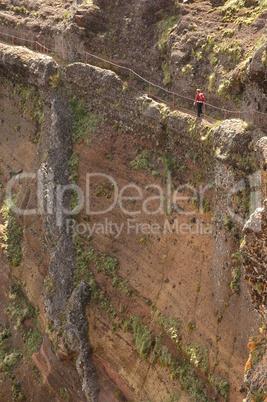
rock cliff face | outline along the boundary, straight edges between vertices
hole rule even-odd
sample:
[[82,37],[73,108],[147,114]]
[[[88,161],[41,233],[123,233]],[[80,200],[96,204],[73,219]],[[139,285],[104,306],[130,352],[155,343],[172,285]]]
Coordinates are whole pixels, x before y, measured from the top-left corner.
[[[265,63],[266,44],[259,43],[250,60],[245,60],[253,46],[241,39],[248,30],[242,23],[251,6],[231,8],[228,3],[213,8],[209,3],[182,4],[159,1],[116,2],[113,8],[104,0],[92,4],[59,3],[56,9],[47,2],[1,3],[2,32],[38,40],[56,52],[53,57],[10,44],[0,44],[1,148],[0,174],[1,194],[1,274],[3,278],[0,312],[0,399],[77,400],[98,401],[242,401],[264,400],[266,391],[266,276],[265,272],[266,232],[266,144],[264,116],[250,118],[252,110],[266,112]],[[191,93],[197,83],[210,91],[209,99],[215,104],[241,110],[242,116],[254,121],[255,125],[239,119],[227,119],[217,123],[211,119],[196,119],[190,110],[182,112],[169,107],[169,100],[158,102],[158,94],[152,87],[152,96],[147,96],[147,88],[133,77],[93,65],[83,63],[85,49],[113,59],[144,74],[150,73],[154,81],[185,94]],[[250,40],[264,42],[264,7],[258,3],[249,23],[255,31]],[[218,17],[223,15],[222,44],[218,34]],[[235,38],[239,44],[231,43],[228,50],[222,46],[225,38]],[[204,15],[211,17],[203,33]],[[241,25],[236,30],[233,19],[238,17]]]
[[[266,351],[267,347],[266,336],[266,289],[267,285],[266,280],[266,232],[267,228],[266,223],[266,200],[263,204],[257,208],[245,225],[243,230],[244,236],[244,240],[241,246],[241,250],[243,259],[243,265],[245,273],[245,277],[248,281],[248,286],[250,293],[252,302],[256,311],[258,312],[262,319],[262,326],[258,335],[251,337],[248,346],[250,353],[245,369],[245,384],[249,387],[249,392],[246,401],[253,401],[256,397],[261,398],[265,398],[266,388]],[[266,147],[266,137],[263,137],[257,141],[257,148],[259,152],[260,165],[263,173],[263,181],[265,196],[266,199],[266,161],[265,155]]]

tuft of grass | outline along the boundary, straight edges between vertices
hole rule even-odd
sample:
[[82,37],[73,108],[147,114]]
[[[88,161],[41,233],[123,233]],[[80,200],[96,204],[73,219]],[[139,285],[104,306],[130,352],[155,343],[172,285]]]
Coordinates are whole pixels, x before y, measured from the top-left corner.
[[162,64],[162,69],[164,77],[163,78],[163,82],[164,86],[166,86],[172,83],[172,76],[170,71],[170,67],[167,61],[164,61]]
[[154,351],[153,364],[155,364],[157,363],[163,366],[167,366],[170,367],[172,362],[172,356],[167,347],[161,343],[160,337],[157,337],[156,340]]
[[76,153],[73,153],[70,158],[68,162],[68,166],[70,174],[70,175],[69,179],[72,183],[77,184],[78,178],[79,159],[79,158]]
[[26,87],[22,85],[16,85],[14,92],[16,94],[20,97],[19,106],[21,112],[23,116],[29,114],[31,120],[35,121],[37,127],[35,137],[35,142],[39,141],[45,117],[44,116],[44,102],[41,97],[37,89],[30,87]]
[[51,75],[49,79],[49,83],[52,89],[57,92],[61,90],[63,86],[63,82],[60,77],[59,71],[55,74]]
[[73,125],[72,130],[73,128],[72,136],[74,144],[80,140],[84,141],[86,145],[90,144],[90,134],[94,132],[97,128],[99,124],[100,120],[99,116],[93,113],[88,112],[83,101],[79,100],[75,98],[69,99],[69,105],[72,111],[74,119]]
[[26,400],[26,397],[21,384],[19,381],[15,381],[12,385],[12,390],[11,388],[12,394],[12,400],[15,401],[22,401]]
[[[158,46],[160,51],[164,54],[166,51],[166,47],[169,35],[172,32],[176,25],[179,19],[179,15],[175,15],[173,16],[167,16],[158,23],[158,28],[160,32],[160,38],[158,42]],[[178,14],[178,9],[177,7],[176,14]]]
[[181,69],[183,75],[187,76],[190,75],[193,69],[192,65],[190,64],[185,65],[187,66],[182,67],[182,71]]
[[15,124],[13,128],[15,132],[20,132],[21,130],[21,124],[16,124],[16,126]]
[[224,400],[225,401],[229,400],[228,399],[229,393],[229,385],[228,381],[225,380],[210,373],[208,377],[208,379],[211,385],[214,387]]
[[73,284],[75,288],[82,281],[88,283],[91,288],[92,295],[96,300],[98,297],[98,287],[95,281],[94,276],[92,270],[88,266],[89,257],[87,252],[85,249],[85,245],[78,235],[73,235],[73,241],[76,252],[76,267],[74,273],[74,280]]
[[190,363],[194,365],[195,367],[200,369],[203,373],[206,373],[208,369],[208,350],[206,347],[205,349],[200,347],[201,346],[196,343],[190,343],[190,344],[186,346],[185,351],[186,355],[190,358]]
[[233,224],[235,223],[231,220],[230,216],[226,215],[225,215],[223,220],[223,224],[224,226],[234,237],[238,239],[239,237],[239,232],[238,228]]
[[231,85],[230,82],[231,81],[227,79],[223,79],[218,88],[218,94],[221,96],[230,100],[231,99],[231,95],[229,93],[229,89]]
[[14,6],[12,5],[8,8],[12,11],[16,13],[22,14],[26,16],[30,14],[30,12],[23,6]]
[[21,350],[19,349],[13,349],[13,350],[5,354],[4,358],[0,361],[0,371],[4,372],[6,377],[12,378],[14,375],[13,373],[15,368],[20,364],[23,358],[23,354]]
[[196,326],[196,324],[194,320],[190,320],[187,325],[188,331],[191,332],[195,330]]
[[10,338],[11,334],[11,331],[9,327],[4,326],[0,324],[0,357],[2,357],[3,356],[5,351],[5,347],[7,343],[7,342]]
[[71,397],[71,396],[67,389],[65,388],[60,388],[59,393],[61,398],[66,401],[70,401]]
[[188,361],[180,362],[176,359],[173,359],[170,371],[171,373],[171,378],[175,379],[179,379],[181,389],[189,394],[191,398],[190,399],[197,402],[208,402],[209,400],[207,396],[207,391],[205,383],[197,376],[195,368]]
[[32,366],[32,369],[33,377],[37,383],[41,385],[43,382],[43,378],[42,373],[36,366]]
[[146,245],[147,241],[147,240],[145,236],[141,238],[140,239],[140,244],[142,245]]
[[27,334],[27,349],[30,356],[34,355],[32,354],[38,351],[41,345],[42,341],[42,335],[38,329],[39,328],[32,329],[30,328]]
[[215,85],[216,81],[216,75],[214,71],[209,77],[208,91],[211,92],[215,91],[214,90]]
[[117,314],[117,311],[115,307],[111,302],[111,299],[103,291],[99,291],[98,297],[98,301],[100,308],[101,309],[106,311],[106,312],[109,316],[112,319],[116,318]]
[[67,11],[63,14],[63,19],[68,20],[70,17],[70,13],[71,12]]
[[208,54],[213,51],[213,49],[215,45],[215,40],[216,40],[215,36],[211,35],[207,35],[206,41],[205,42],[202,46],[202,51],[206,52]]
[[151,164],[152,151],[144,149],[133,161],[130,162],[130,167],[134,170],[138,170],[142,169],[147,170],[151,170],[153,167],[152,162]]
[[141,358],[146,359],[147,359],[151,351],[152,347],[152,341],[151,332],[150,328],[143,324],[141,319],[140,318],[135,316],[136,317],[132,317],[131,321],[132,331],[133,329],[133,334],[136,344],[137,350]]

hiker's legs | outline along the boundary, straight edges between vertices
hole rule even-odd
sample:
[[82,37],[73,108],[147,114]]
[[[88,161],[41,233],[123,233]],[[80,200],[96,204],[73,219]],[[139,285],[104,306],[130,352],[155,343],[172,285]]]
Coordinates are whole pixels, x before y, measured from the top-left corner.
[[197,103],[197,112],[199,118],[200,116],[202,107],[202,103],[198,102]]

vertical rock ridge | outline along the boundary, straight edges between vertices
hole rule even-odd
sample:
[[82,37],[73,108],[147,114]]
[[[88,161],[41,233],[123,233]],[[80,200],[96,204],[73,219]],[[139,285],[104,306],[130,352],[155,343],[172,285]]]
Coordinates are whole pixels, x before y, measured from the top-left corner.
[[[88,336],[88,323],[86,317],[86,309],[91,297],[90,287],[84,283],[80,283],[78,287],[73,290],[73,274],[75,267],[75,252],[71,236],[66,227],[66,220],[69,215],[62,215],[57,201],[52,195],[58,194],[58,189],[69,184],[68,162],[72,152],[72,116],[65,98],[62,94],[55,96],[52,103],[51,150],[47,163],[46,181],[47,195],[47,206],[46,227],[50,244],[51,254],[49,270],[53,288],[48,289],[45,300],[46,312],[56,330],[63,326],[66,318],[67,323],[65,329],[65,340],[69,349],[78,352],[76,366],[78,373],[82,380],[82,388],[88,401],[97,402],[99,391],[97,376],[91,357],[91,348]],[[70,200],[70,193],[62,199],[62,206],[67,210]]]

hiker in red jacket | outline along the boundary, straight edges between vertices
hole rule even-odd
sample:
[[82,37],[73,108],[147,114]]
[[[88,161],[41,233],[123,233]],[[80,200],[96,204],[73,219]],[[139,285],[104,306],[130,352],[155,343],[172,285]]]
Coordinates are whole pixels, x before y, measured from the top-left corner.
[[201,93],[200,89],[197,89],[197,92],[195,98],[194,105],[197,104],[197,110],[198,116],[199,118],[201,113],[202,115],[202,109],[204,101],[204,97],[203,93]]

